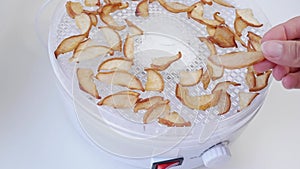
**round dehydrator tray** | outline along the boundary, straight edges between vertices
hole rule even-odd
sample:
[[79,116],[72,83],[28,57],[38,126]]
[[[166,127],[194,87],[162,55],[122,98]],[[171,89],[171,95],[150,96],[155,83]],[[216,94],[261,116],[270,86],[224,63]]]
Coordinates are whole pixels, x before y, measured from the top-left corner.
[[[156,2],[149,4],[149,17],[145,18],[135,16],[136,7],[139,1],[129,1],[129,7],[112,13],[113,18],[119,23],[125,24],[124,19],[130,20],[144,31],[143,35],[135,37],[135,45],[134,64],[129,72],[140,79],[143,85],[147,82],[147,73],[143,70],[151,65],[151,58],[174,55],[180,51],[182,55],[181,59],[173,64],[166,70],[161,72],[165,82],[165,88],[163,92],[141,92],[140,98],[147,98],[153,96],[162,96],[170,101],[171,111],[176,111],[187,121],[193,122],[191,127],[168,127],[155,122],[144,124],[143,119],[144,112],[135,113],[131,110],[125,109],[116,109],[106,106],[97,106],[97,100],[79,89],[76,73],[76,68],[90,68],[96,73],[99,64],[109,58],[124,56],[122,52],[115,52],[114,56],[106,56],[71,64],[69,60],[73,53],[67,53],[55,59],[54,52],[58,45],[64,38],[74,35],[80,34],[80,30],[76,27],[75,21],[66,14],[65,7],[66,1],[62,1],[58,6],[52,20],[49,39],[49,55],[55,72],[61,84],[72,100],[81,126],[93,142],[104,149],[120,156],[133,157],[146,157],[162,153],[168,150],[183,141],[193,141],[202,144],[214,135],[230,134],[229,132],[239,128],[249,122],[249,117],[254,115],[261,106],[266,96],[268,87],[262,90],[249,107],[238,113],[239,103],[238,92],[249,90],[244,80],[247,69],[226,70],[222,78],[211,82],[207,90],[204,90],[201,83],[189,88],[191,95],[198,95],[209,94],[217,83],[224,81],[232,81],[242,84],[238,86],[232,86],[227,90],[231,97],[231,108],[229,112],[223,115],[218,115],[216,108],[211,108],[205,111],[192,110],[183,105],[175,96],[175,88],[179,80],[179,72],[185,70],[197,70],[201,68],[206,71],[206,59],[211,54],[206,45],[199,41],[198,37],[208,37],[205,26],[187,18],[187,13],[172,13],[167,11]],[[255,17],[265,26],[259,28],[247,27],[244,32],[252,31],[260,36],[271,26],[263,14],[253,2],[235,0],[229,2],[237,8],[252,8]],[[233,28],[235,17],[235,9],[222,6],[214,3],[212,6],[204,5],[204,17],[210,18],[216,12],[220,12],[220,16],[224,17],[227,25]],[[96,86],[102,98],[111,94],[129,89],[119,86],[106,84],[95,80]],[[108,45],[97,27],[104,25],[100,19],[97,26],[91,29],[89,37],[104,45]],[[237,42],[239,48],[223,48],[217,47],[218,54],[223,54],[235,51],[247,51]],[[125,29],[119,32],[123,43],[129,30]],[[187,1],[179,0],[177,2],[189,5],[195,4],[196,0]],[[247,37],[243,33],[242,40],[247,43]],[[92,11],[96,8],[86,8]],[[132,152],[133,149],[141,151]],[[73,0],[77,2],[84,2]]]

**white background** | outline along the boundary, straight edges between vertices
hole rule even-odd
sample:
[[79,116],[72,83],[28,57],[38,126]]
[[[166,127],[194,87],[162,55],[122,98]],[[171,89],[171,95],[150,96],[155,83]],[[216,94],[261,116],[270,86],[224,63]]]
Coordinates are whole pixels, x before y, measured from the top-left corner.
[[[1,25],[0,30],[0,46],[1,58],[0,75],[1,79],[0,86],[0,168],[7,169],[65,169],[69,168],[76,169],[97,169],[101,168],[110,169],[122,168],[118,163],[108,157],[101,155],[98,150],[84,140],[73,126],[64,106],[62,98],[55,83],[56,79],[48,59],[47,53],[36,36],[34,28],[34,17],[38,9],[42,4],[42,0],[20,0],[10,1],[1,1],[0,10]],[[299,156],[300,148],[300,90],[285,90],[279,82],[274,82],[266,101],[259,113],[232,147],[232,160],[222,169],[300,169],[300,164]],[[265,0],[261,1],[256,0],[259,5],[269,19],[272,25],[278,24],[292,17],[300,15],[299,0]]]

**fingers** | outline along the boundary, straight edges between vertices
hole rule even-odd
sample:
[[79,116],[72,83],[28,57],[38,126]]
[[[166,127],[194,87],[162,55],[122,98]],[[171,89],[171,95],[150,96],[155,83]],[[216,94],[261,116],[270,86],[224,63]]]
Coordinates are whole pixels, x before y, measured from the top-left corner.
[[285,77],[289,72],[289,68],[284,66],[278,65],[273,69],[273,76],[275,79],[279,81],[283,79],[283,77]]
[[264,72],[270,69],[273,69],[276,65],[276,64],[271,62],[267,60],[265,60],[263,61],[258,63],[254,65],[254,67],[255,71],[256,71],[260,73]]
[[287,89],[300,89],[300,71],[298,72],[288,74],[284,77],[283,77],[282,81],[282,85]]
[[264,55],[269,61],[280,65],[292,67],[300,67],[300,41],[283,41],[275,40],[272,40],[262,43],[262,51],[264,54]]
[[263,72],[269,69],[273,69],[273,75],[276,80],[281,80],[284,87],[288,89],[299,88],[300,90],[300,41],[296,41],[300,39],[300,16],[292,19],[269,30],[264,36],[262,40],[262,51],[264,55],[267,60],[264,61],[255,65],[254,64],[254,69],[259,72]]
[[271,40],[292,40],[299,39],[300,37],[300,16],[292,19],[271,29],[265,34],[262,40],[262,42],[268,41]]

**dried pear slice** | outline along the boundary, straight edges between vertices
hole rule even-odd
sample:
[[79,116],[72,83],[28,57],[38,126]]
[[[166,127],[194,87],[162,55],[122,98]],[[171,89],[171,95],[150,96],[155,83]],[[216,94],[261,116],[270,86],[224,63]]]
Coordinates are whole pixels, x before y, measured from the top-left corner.
[[115,52],[108,47],[104,46],[97,45],[99,46],[93,46],[87,47],[82,50],[81,50],[74,52],[73,56],[68,60],[71,62],[77,62],[89,60],[94,58],[104,56],[108,54],[110,54],[110,55],[114,53]]
[[74,50],[74,49],[78,47],[78,46],[86,37],[86,35],[75,35],[70,37],[69,37],[63,40],[58,46],[54,53],[54,54],[57,59],[59,55],[64,54],[68,52],[70,52]]
[[239,110],[238,110],[239,112],[243,110],[248,107],[259,94],[257,93],[240,92],[239,92],[238,97],[239,95]]
[[96,86],[93,79],[94,75],[93,71],[91,69],[79,68],[78,67],[76,74],[77,72],[77,76],[79,84],[79,88],[83,91],[89,94],[97,99],[101,99],[101,97],[100,97]]
[[144,32],[141,28],[137,27],[137,26],[127,19],[125,19],[126,24],[127,23],[129,29],[129,33],[130,31],[131,36],[142,35],[144,34]]
[[74,19],[76,17],[74,16],[80,15],[83,11],[83,7],[81,3],[80,2],[76,2],[68,1],[65,6],[66,7],[66,11],[70,17]]
[[155,104],[163,101],[164,99],[163,97],[159,96],[154,96],[149,98],[138,100],[134,108],[134,112],[138,112],[140,110],[146,110],[153,106]]
[[138,16],[144,17],[144,18],[149,16],[149,0],[143,0],[139,2],[136,8],[135,15]]
[[199,83],[201,79],[203,72],[203,70],[201,69],[194,71],[181,71],[179,75],[180,79],[180,85],[185,86],[193,86]]
[[156,120],[160,117],[165,115],[166,114],[170,113],[170,110],[171,108],[169,104],[170,101],[168,100],[164,100],[166,101],[159,102],[150,107],[145,114],[143,118],[144,125],[145,124],[147,124],[152,122]]
[[247,67],[255,64],[256,63],[263,61],[265,59],[262,52],[232,52],[234,53],[229,53],[222,55],[216,55],[208,57],[209,60],[213,63],[220,66],[224,66],[224,68],[229,69],[238,69]]
[[161,74],[157,70],[150,68],[144,70],[147,72],[147,81],[145,86],[145,90],[148,91],[155,91],[162,92],[164,89],[164,80]]
[[186,122],[182,116],[180,116],[177,112],[173,112],[168,114],[163,117],[159,117],[158,120],[159,118],[158,122],[163,125],[165,125],[169,127],[187,127],[191,126],[191,122],[187,121]]
[[101,5],[100,0],[84,0],[84,4],[89,7],[101,6],[99,5]]
[[265,74],[259,75],[256,77],[256,82],[255,87],[249,89],[250,92],[254,92],[259,91],[263,89],[268,86],[269,77],[270,77],[272,71],[268,71],[264,73]]
[[89,15],[85,13],[81,13],[80,15],[75,16],[75,22],[77,26],[81,32],[81,34],[85,34],[88,35],[90,30],[92,26],[92,22],[90,17]]
[[182,102],[182,104],[192,109],[198,110],[202,110],[204,111],[209,108],[216,106],[219,100],[221,93],[221,91],[217,91],[211,94],[204,95],[198,96],[192,96],[189,94],[189,90],[178,84],[177,84],[175,93],[177,98]]
[[126,109],[133,108],[136,102],[138,101],[139,97],[140,94],[136,92],[132,91],[122,91],[108,96],[103,99],[100,102],[96,103],[100,106],[108,106],[112,107],[116,109]]
[[98,68],[98,71],[105,70],[115,71],[118,70],[125,71],[129,71],[131,68],[133,64],[134,63],[130,60],[128,60],[124,58],[112,58],[108,59],[101,63]]
[[220,5],[231,8],[235,8],[233,5],[223,0],[214,0],[212,1]]
[[118,85],[133,90],[139,90],[144,91],[144,89],[140,80],[135,76],[126,71],[122,71],[118,70],[120,71],[103,72],[99,72],[96,76],[96,77],[98,80],[107,84]]
[[194,5],[190,6],[177,2],[167,2],[164,0],[157,0],[160,4],[163,7],[168,11],[174,13],[188,12],[192,10],[193,10],[194,6],[192,6]]
[[180,59],[182,56],[181,52],[177,52],[179,53],[174,56],[170,56],[162,57],[154,58],[152,61],[151,68],[161,71],[165,70],[173,63]]
[[250,26],[255,27],[260,27],[264,25],[260,23],[254,16],[252,9],[246,8],[248,9],[236,9],[236,16],[239,17],[246,23]]
[[237,45],[235,41],[235,36],[233,32],[231,32],[231,31],[228,27],[223,25],[219,25],[218,27],[217,25],[215,32],[213,36],[209,37],[209,40],[220,47],[225,48],[237,47]]
[[122,51],[122,41],[120,36],[118,32],[117,32],[113,29],[109,27],[105,26],[106,27],[99,27],[99,29],[103,34],[107,42],[112,49],[116,51]]
[[224,90],[222,91],[227,91],[229,87],[229,86],[233,85],[231,86],[241,86],[241,84],[236,82],[230,81],[222,81],[224,82],[219,82],[214,88],[212,91],[213,92],[219,91]]
[[123,50],[124,56],[130,60],[133,60],[134,58],[134,37],[133,37],[128,34],[127,34],[124,44]]
[[249,41],[248,41],[253,49],[256,51],[261,51],[261,43],[262,37],[250,31],[249,31],[247,35],[247,36],[249,39]]

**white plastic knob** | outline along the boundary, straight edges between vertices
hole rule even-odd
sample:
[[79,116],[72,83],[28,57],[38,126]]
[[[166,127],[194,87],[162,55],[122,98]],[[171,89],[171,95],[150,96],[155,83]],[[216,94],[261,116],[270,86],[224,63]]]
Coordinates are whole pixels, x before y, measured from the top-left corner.
[[227,146],[222,144],[219,144],[209,149],[205,152],[203,153],[202,158],[203,162],[205,166],[205,167],[210,168],[216,168],[221,166],[227,162],[228,162],[231,156],[230,150],[229,150]]

